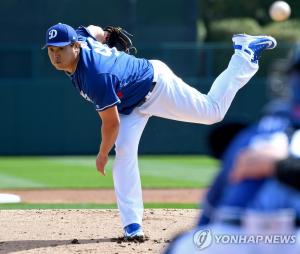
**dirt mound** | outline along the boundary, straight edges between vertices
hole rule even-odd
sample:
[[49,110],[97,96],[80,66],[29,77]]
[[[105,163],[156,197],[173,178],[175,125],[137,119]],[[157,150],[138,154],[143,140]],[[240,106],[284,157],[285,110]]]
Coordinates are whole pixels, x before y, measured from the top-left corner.
[[174,235],[189,228],[194,224],[199,213],[199,210],[187,209],[146,209],[145,213],[143,226],[146,236],[145,241],[141,242],[138,241],[130,242],[122,240],[122,230],[120,221],[117,210],[113,209],[103,210],[98,210],[0,210],[0,253],[31,253],[47,254],[58,253],[103,253],[112,254],[116,253],[120,254],[125,253],[160,253]]

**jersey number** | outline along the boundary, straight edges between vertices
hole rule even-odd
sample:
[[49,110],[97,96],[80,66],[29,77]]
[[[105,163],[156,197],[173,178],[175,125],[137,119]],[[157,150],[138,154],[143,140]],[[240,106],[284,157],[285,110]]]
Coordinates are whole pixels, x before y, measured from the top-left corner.
[[104,56],[111,56],[113,53],[116,56],[120,55],[119,54],[119,52],[114,48],[112,48],[112,49],[107,46],[104,45],[97,41],[96,41],[89,37],[88,39],[87,37],[88,42],[92,45],[93,49],[95,52],[100,54]]

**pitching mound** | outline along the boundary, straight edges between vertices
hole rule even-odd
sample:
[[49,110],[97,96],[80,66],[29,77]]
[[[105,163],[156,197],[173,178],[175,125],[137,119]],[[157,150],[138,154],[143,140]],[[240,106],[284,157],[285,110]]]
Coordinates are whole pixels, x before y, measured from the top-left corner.
[[146,235],[146,240],[143,242],[127,242],[122,239],[122,230],[120,221],[117,210],[107,210],[0,210],[0,253],[40,253],[58,253],[62,254],[67,253],[105,253],[109,254],[136,253],[161,253],[164,248],[175,234],[187,229],[194,225],[199,212],[198,210],[160,209],[146,209],[145,211],[143,227]]

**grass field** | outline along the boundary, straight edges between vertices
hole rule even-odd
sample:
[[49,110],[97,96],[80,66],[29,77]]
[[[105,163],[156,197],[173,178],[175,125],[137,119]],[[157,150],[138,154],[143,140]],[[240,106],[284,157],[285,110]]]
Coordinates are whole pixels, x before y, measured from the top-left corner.
[[[96,171],[94,157],[75,156],[71,157],[0,157],[0,189],[53,188],[65,189],[70,188],[74,189],[79,188],[113,188],[112,174],[111,173],[112,159],[110,159],[107,169],[107,176],[103,177]],[[139,162],[143,188],[198,188],[208,186],[216,171],[219,162],[208,157],[194,156],[141,156]]]
[[[111,168],[112,164],[112,159],[111,157],[107,167],[107,175],[104,177],[97,172],[95,166],[95,157],[85,156],[61,156],[59,157],[0,157],[0,189],[72,189],[113,188],[113,184]],[[207,187],[210,183],[218,167],[218,161],[212,159],[208,157],[194,156],[141,156],[139,162],[143,188],[200,188]],[[20,203],[18,204],[0,204],[0,209],[102,209],[115,209],[117,204],[32,204]],[[144,208],[197,208],[199,204],[178,204],[146,203]]]

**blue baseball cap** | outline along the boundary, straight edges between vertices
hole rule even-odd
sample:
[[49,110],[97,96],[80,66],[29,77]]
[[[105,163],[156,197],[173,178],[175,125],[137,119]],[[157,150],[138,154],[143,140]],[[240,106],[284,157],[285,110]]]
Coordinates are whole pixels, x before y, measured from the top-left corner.
[[57,25],[52,26],[47,30],[46,35],[46,43],[42,49],[43,49],[49,46],[53,46],[62,47],[70,44],[74,42],[78,41],[78,37],[76,31],[70,26],[66,24],[61,23],[55,24]]

